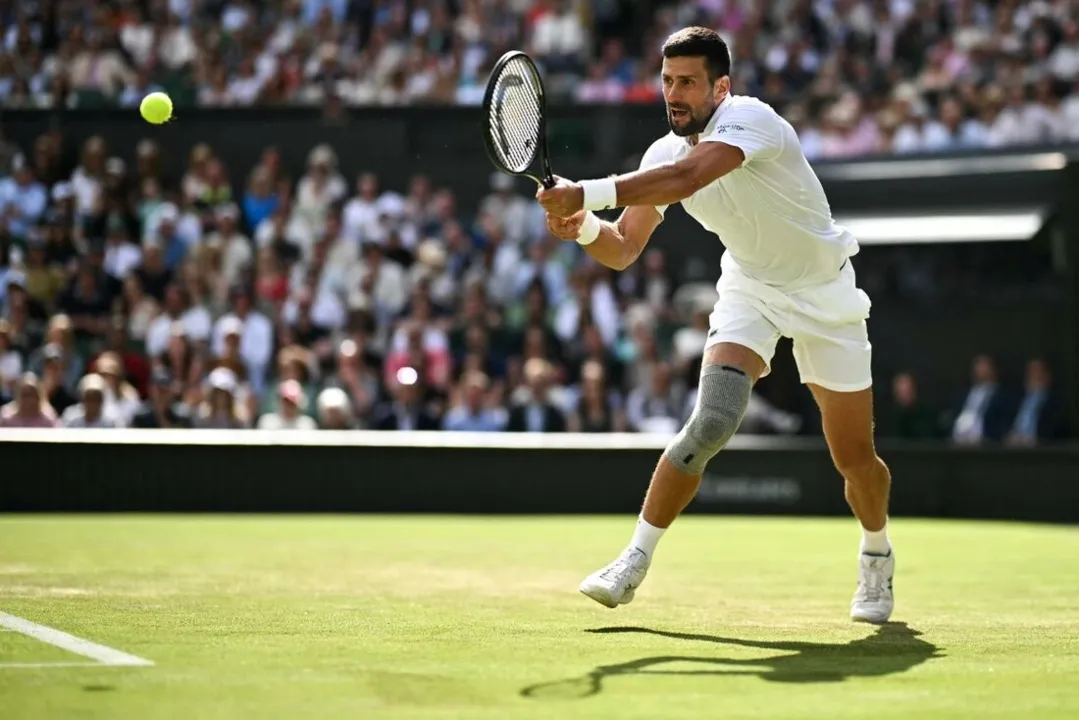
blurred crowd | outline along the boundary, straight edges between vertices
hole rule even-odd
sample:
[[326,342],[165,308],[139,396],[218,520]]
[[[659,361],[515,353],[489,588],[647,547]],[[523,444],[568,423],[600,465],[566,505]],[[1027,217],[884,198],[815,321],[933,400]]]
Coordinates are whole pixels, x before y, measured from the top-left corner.
[[379,105],[414,103],[479,104],[490,67],[508,49],[526,49],[541,63],[554,100],[593,103],[659,103],[660,45],[669,32],[694,23],[716,28],[729,40],[734,56],[733,91],[762,96],[794,123],[811,158],[880,153],[924,152],[1079,140],[1079,1],[1070,0],[270,0],[26,0],[0,5],[5,31],[0,62],[0,107],[135,107],[148,91],[167,90],[178,106],[245,106],[264,103]]
[[878,420],[880,434],[885,436],[909,440],[949,440],[955,444],[970,446],[993,444],[1028,446],[1065,440],[1074,436],[1069,424],[1066,402],[1055,385],[1051,369],[1045,360],[1036,358],[1026,362],[1021,383],[1010,383],[1003,377],[994,358],[983,354],[973,360],[968,388],[951,407],[938,405],[920,395],[916,378],[909,372],[900,373],[893,378],[890,407]]
[[[143,140],[130,167],[97,137],[87,140],[73,173],[58,171],[58,137],[45,134],[29,156],[5,142],[0,147],[0,248],[0,424],[8,426],[425,429],[547,431],[675,431],[690,412],[714,288],[673,288],[662,254],[654,250],[630,272],[617,275],[591,261],[575,243],[561,243],[547,233],[539,206],[519,193],[509,176],[496,175],[478,208],[458,208],[453,192],[416,175],[406,188],[384,188],[373,173],[347,179],[338,172],[335,152],[326,145],[313,148],[301,175],[291,176],[272,147],[254,168],[227,168],[210,146],[193,147],[186,173],[174,187],[161,178],[161,148]],[[746,431],[795,432],[801,421],[756,397]]]
[[[267,147],[253,168],[229,167],[208,144],[191,148],[183,175],[171,183],[163,174],[163,149],[151,139],[134,148],[109,148],[98,135],[87,139],[72,170],[61,163],[62,135],[50,131],[25,150],[0,136],[0,427],[152,427],[511,431],[530,432],[677,432],[692,410],[710,312],[717,297],[712,283],[677,283],[660,249],[651,249],[627,271],[617,274],[592,261],[577,244],[560,242],[547,232],[541,210],[509,176],[495,173],[477,207],[460,207],[453,191],[416,174],[404,188],[384,187],[372,172],[346,179],[330,145],[315,146],[297,173],[284,166],[276,149]],[[953,408],[927,406],[909,374],[896,379],[892,406],[881,412],[882,434],[900,437],[1025,443],[1064,437],[1064,411],[1045,362],[1032,362],[1021,392],[1001,384],[991,358],[977,359],[968,396]],[[803,416],[774,406],[755,392],[740,432],[790,435],[809,430]]]

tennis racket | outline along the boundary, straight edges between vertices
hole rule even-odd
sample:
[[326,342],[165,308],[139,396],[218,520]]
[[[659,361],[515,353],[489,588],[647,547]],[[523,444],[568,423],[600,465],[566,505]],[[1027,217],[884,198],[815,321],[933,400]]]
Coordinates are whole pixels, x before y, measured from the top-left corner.
[[527,177],[547,188],[553,187],[555,183],[549,161],[546,132],[546,104],[543,84],[536,65],[528,55],[519,51],[510,51],[501,57],[494,67],[489,78],[484,98],[484,139],[488,155],[497,169],[508,174]]

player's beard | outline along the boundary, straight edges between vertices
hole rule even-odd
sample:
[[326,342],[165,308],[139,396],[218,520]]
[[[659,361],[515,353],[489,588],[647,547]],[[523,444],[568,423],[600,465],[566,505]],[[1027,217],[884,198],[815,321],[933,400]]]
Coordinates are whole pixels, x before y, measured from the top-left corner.
[[[685,137],[699,134],[703,132],[715,111],[717,106],[714,101],[695,109],[683,104],[673,105],[668,104],[666,109],[668,122],[672,132],[678,136]],[[684,115],[676,119],[671,110],[689,110],[688,120]]]

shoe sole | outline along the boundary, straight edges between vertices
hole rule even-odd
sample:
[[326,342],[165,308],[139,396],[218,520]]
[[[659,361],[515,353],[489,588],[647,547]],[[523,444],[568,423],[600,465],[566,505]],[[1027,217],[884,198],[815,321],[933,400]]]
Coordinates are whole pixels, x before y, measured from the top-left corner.
[[855,622],[868,624],[879,625],[887,623],[892,614],[891,610],[887,615],[882,617],[879,616],[851,614],[851,620]]
[[615,601],[607,590],[602,587],[588,587],[582,586],[578,589],[582,594],[600,604],[610,609],[614,609],[621,605],[627,604],[633,600],[635,593],[635,588],[631,588],[625,593],[620,601]]

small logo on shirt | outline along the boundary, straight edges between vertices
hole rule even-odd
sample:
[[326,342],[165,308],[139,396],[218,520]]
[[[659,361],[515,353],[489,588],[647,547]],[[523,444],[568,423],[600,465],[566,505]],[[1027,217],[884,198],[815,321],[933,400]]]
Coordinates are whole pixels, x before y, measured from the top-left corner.
[[732,131],[737,131],[741,132],[746,130],[744,127],[740,125],[732,123],[728,123],[720,126],[716,129],[715,134],[723,134]]

